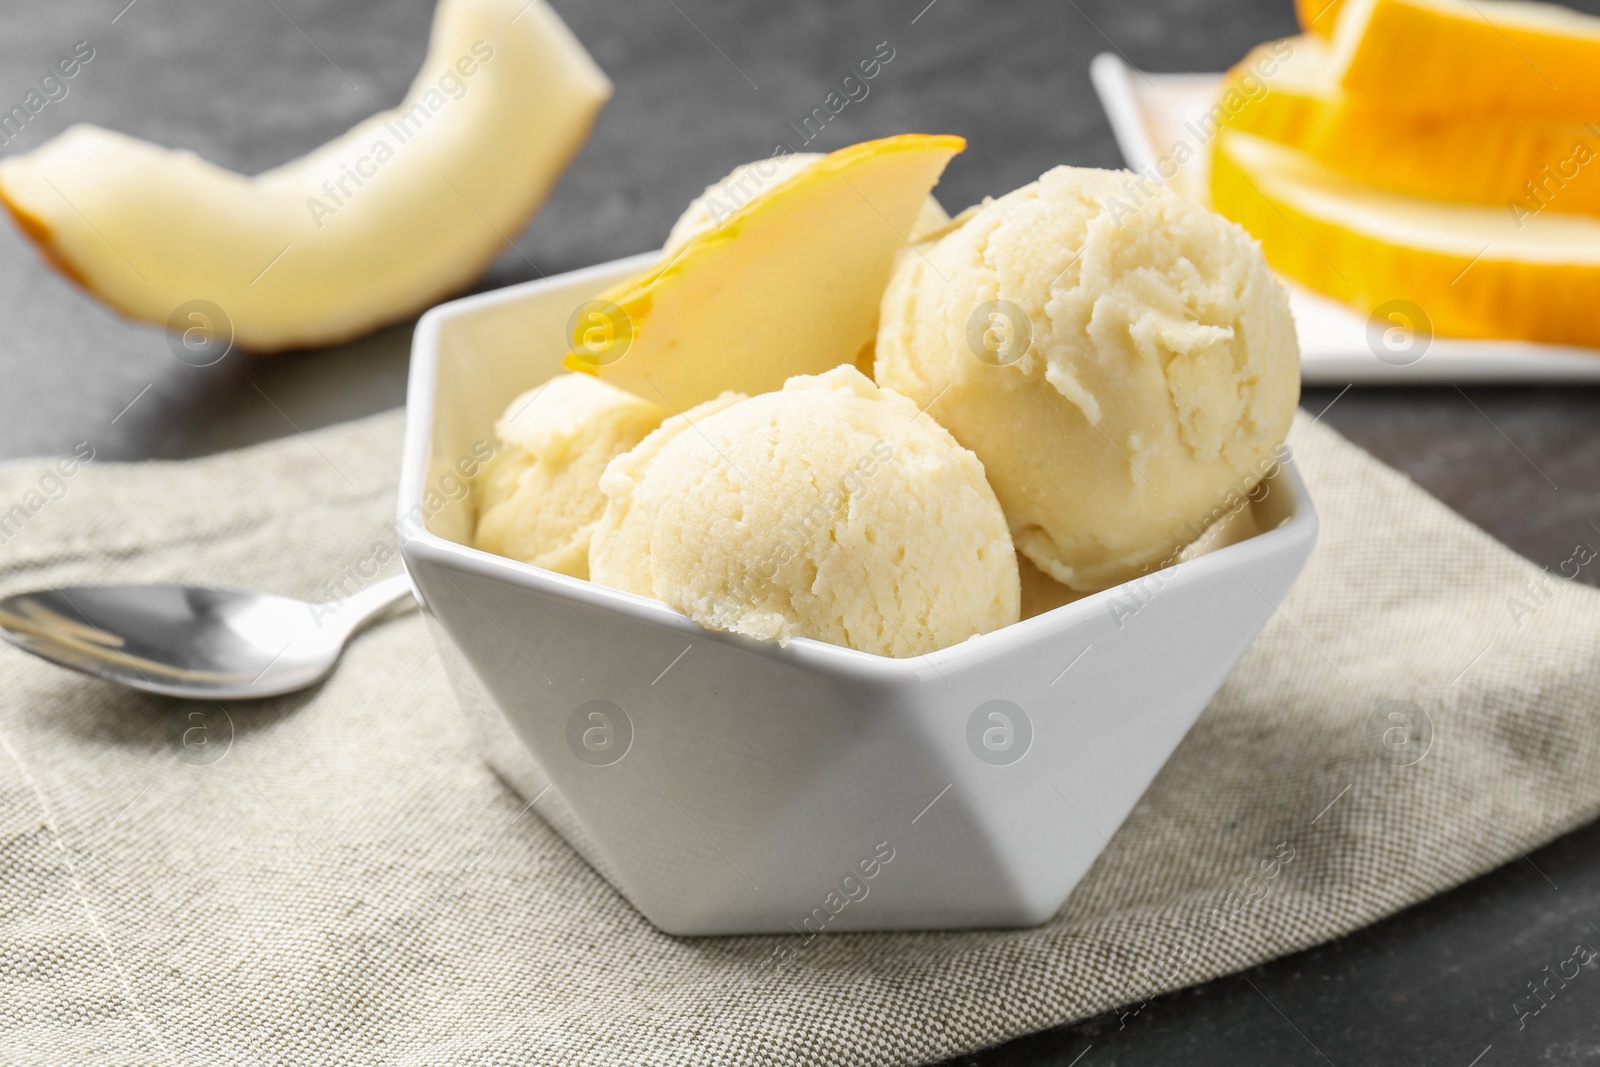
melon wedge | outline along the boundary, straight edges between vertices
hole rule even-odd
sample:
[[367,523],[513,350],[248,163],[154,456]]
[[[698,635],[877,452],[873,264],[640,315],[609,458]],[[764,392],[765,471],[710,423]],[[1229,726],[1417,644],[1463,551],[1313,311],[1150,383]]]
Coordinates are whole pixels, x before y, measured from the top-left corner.
[[1390,190],[1458,202],[1490,205],[1517,219],[1545,210],[1600,216],[1600,125],[1551,119],[1519,119],[1488,116],[1474,119],[1430,119],[1406,116],[1384,118],[1374,115],[1375,106],[1349,103],[1325,108],[1299,142],[1310,155],[1350,176]]
[[1600,114],[1600,19],[1552,4],[1495,0],[1344,0],[1332,43],[1341,86],[1398,111],[1440,115],[1490,114],[1557,117],[1586,122]]
[[1593,310],[1600,298],[1600,220],[1545,213],[1516,222],[1504,209],[1432,201],[1385,191],[1350,179],[1297,150],[1234,130],[1222,131],[1212,161],[1212,200],[1217,211],[1245,226],[1260,242],[1270,263],[1281,275],[1368,312],[1391,300],[1408,300],[1422,309],[1439,335],[1519,339],[1600,347],[1600,319]]
[[1212,116],[1233,128],[1286,143],[1301,144],[1328,109],[1343,97],[1331,68],[1331,57],[1326,42],[1309,34],[1259,44],[1225,75]]
[[[722,218],[765,186],[780,182],[794,176],[825,157],[820,153],[792,153],[739,165],[690,203],[671,229],[661,253],[670,258],[694,235],[716,229]],[[950,223],[950,216],[932,195],[924,200],[923,206],[907,237],[913,244]]]
[[75,126],[36,151],[0,162],[0,199],[48,259],[91,292],[130,318],[165,324],[178,306],[196,298],[215,302],[229,318],[238,344],[261,351],[338,342],[402,318],[471,283],[521,229],[584,142],[611,85],[545,0],[439,0],[426,60],[403,104],[369,119],[304,158],[250,179],[196,157],[91,126]]
[[1320,161],[1352,177],[1391,190],[1461,202],[1494,205],[1520,217],[1547,209],[1582,214],[1600,213],[1600,124],[1553,119],[1486,116],[1462,118],[1411,115],[1342,91],[1328,45],[1317,37],[1302,36],[1261,45],[1227,74],[1215,109],[1231,128],[1301,148]]
[[[879,302],[897,253],[908,246],[908,238],[947,162],[966,145],[961,137],[909,134],[854,145],[832,153],[752,197],[714,229],[693,234],[660,264],[600,295],[599,311],[577,317],[567,367],[596,373],[604,381],[674,410],[683,410],[730,390],[753,394],[779,389],[791,375],[819,373],[859,358],[875,339]],[[625,336],[628,344],[603,352],[596,343],[608,348]]]

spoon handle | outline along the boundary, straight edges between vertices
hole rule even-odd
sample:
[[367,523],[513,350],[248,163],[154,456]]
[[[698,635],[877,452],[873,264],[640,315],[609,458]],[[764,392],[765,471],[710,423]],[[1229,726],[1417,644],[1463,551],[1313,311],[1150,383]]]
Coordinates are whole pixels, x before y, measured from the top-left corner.
[[352,634],[377,614],[397,601],[412,596],[412,584],[408,574],[402,573],[379,581],[338,603],[332,618],[344,631],[346,635]]

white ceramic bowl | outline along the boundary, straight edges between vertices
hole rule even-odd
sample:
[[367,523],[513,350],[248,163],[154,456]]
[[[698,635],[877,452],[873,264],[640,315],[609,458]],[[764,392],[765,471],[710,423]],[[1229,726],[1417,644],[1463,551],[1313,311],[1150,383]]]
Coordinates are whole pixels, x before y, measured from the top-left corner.
[[1164,570],[1161,585],[1112,589],[928,656],[895,660],[805,639],[780,647],[708,631],[661,603],[468,548],[470,514],[456,465],[491,438],[493,422],[512,396],[559,372],[569,316],[580,303],[653,262],[653,253],[460,300],[430,310],[415,330],[399,508],[400,545],[437,643],[491,766],[659,929],[689,935],[1020,926],[1043,922],[1059,909],[1274,610],[1306,561],[1318,531],[1315,513],[1291,462],[1281,467],[1255,514],[1265,533]]

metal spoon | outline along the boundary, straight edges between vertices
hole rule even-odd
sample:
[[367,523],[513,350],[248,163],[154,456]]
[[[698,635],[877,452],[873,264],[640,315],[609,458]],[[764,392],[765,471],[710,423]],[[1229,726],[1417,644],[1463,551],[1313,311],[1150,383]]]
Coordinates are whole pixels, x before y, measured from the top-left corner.
[[18,647],[61,666],[139,690],[177,697],[218,700],[252,699],[286,693],[312,685],[331,672],[348,638],[380,611],[412,592],[409,578],[403,574],[377,582],[343,600],[321,604],[254,592],[173,585],[91,586],[67,587],[16,594],[0,600],[0,637]]

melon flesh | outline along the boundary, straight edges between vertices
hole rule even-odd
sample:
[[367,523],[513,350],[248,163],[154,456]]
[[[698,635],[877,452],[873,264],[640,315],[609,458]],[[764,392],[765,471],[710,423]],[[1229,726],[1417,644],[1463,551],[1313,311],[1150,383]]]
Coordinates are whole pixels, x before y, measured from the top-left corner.
[[165,324],[177,306],[198,298],[216,303],[230,319],[237,344],[262,351],[339,342],[410,315],[471,283],[525,225],[584,142],[611,84],[544,0],[439,0],[426,60],[404,102],[296,161],[251,179],[196,157],[89,125],[75,126],[36,151],[0,162],[0,198],[47,258],[84,287],[130,318]]
[[1217,139],[1210,189],[1215,210],[1245,226],[1261,243],[1270,265],[1282,275],[1369,313],[1394,299],[1415,303],[1440,335],[1516,339],[1600,347],[1600,320],[1592,312],[1600,293],[1600,219],[1547,213],[1519,220],[1501,208],[1429,200],[1379,189],[1332,170],[1301,151],[1227,128]]
[[606,382],[679,412],[730,390],[751,394],[776,390],[793,375],[820,373],[863,357],[875,339],[879,304],[897,253],[912,254],[909,238],[946,163],[966,145],[960,137],[908,134],[850,146],[830,154],[750,199],[715,228],[692,235],[659,265],[601,295],[605,314],[622,320],[606,323],[605,338],[628,337],[627,348],[592,354],[585,338],[595,337],[593,315],[576,324],[567,366],[597,374]]
[[1518,216],[1549,209],[1574,214],[1600,215],[1600,166],[1591,165],[1600,153],[1600,125],[1553,118],[1498,116],[1431,116],[1398,112],[1382,103],[1342,91],[1327,43],[1315,37],[1302,36],[1265,44],[1252,51],[1225,79],[1214,114],[1225,116],[1229,127],[1302,149],[1326,165],[1366,183],[1423,197],[1498,206]]
[[1586,121],[1600,114],[1600,19],[1556,4],[1506,0],[1345,0],[1339,9],[1332,44],[1340,86],[1394,111],[1436,115],[1489,115],[1536,116]]

